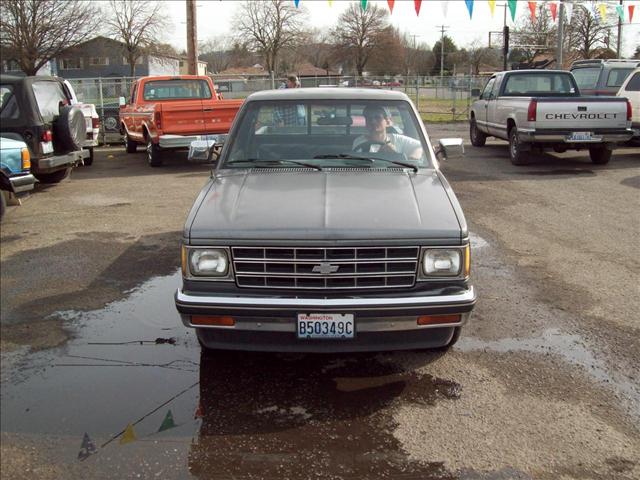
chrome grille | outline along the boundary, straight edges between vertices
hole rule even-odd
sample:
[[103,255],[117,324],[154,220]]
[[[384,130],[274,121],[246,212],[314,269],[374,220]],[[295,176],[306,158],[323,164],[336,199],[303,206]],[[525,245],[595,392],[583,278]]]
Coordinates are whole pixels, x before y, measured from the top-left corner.
[[232,258],[236,281],[239,287],[258,288],[312,289],[358,289],[410,287],[414,285],[418,263],[419,247],[400,247],[391,246],[387,247],[242,247],[232,247]]

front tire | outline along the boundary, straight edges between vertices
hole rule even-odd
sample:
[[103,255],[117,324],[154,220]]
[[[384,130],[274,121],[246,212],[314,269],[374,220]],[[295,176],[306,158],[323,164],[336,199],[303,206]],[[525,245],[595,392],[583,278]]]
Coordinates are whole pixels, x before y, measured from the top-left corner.
[[590,156],[592,163],[596,164],[601,165],[607,164],[610,160],[612,155],[612,150],[602,147],[593,147],[589,149]]
[[517,166],[526,165],[530,163],[528,152],[523,152],[521,148],[521,143],[519,142],[517,129],[514,125],[509,133],[509,149],[510,159],[512,164]]
[[476,120],[473,117],[470,122],[470,139],[473,146],[477,147],[481,147],[485,145],[487,137],[487,135],[482,132],[478,129]]
[[162,165],[163,161],[161,157],[161,153],[160,149],[158,145],[154,144],[149,137],[146,150],[147,150],[148,163],[152,167],[158,167]]

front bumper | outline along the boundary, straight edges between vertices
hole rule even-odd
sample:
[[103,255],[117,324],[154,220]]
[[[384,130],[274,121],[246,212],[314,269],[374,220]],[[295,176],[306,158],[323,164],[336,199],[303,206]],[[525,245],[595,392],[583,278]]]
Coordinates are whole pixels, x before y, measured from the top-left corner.
[[[476,302],[476,295],[474,287],[451,294],[413,297],[381,298],[333,298],[329,299],[313,298],[251,297],[190,295],[179,289],[175,296],[175,303],[185,326],[198,329],[199,340],[210,348],[268,351],[309,352],[337,352],[394,350],[441,347],[448,344],[454,333],[454,329],[466,323]],[[336,339],[307,340],[296,338],[298,313],[349,313],[355,316],[355,338],[346,340]],[[194,325],[191,318],[195,315],[233,316],[236,324],[231,327]],[[446,324],[418,325],[417,319],[420,315],[460,314],[460,321]]]
[[521,129],[518,130],[519,141],[524,143],[553,144],[562,143],[568,146],[575,146],[587,144],[620,143],[628,142],[633,135],[633,130],[629,128],[623,129],[600,130],[596,129],[594,130],[586,127],[582,130],[591,132],[593,137],[592,141],[580,141],[578,142],[568,141],[568,137],[577,129],[568,130],[542,129],[533,130]]
[[13,192],[17,194],[18,193],[29,191],[34,188],[35,181],[35,177],[31,174],[26,174],[22,175],[18,175],[10,177],[9,179]]

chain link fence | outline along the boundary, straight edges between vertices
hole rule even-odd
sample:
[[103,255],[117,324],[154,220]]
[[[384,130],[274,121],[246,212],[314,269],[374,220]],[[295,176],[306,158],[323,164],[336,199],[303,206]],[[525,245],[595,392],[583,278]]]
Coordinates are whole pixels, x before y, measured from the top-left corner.
[[[444,77],[432,76],[358,77],[354,76],[335,76],[301,77],[301,84],[303,88],[329,87],[334,88],[371,88],[401,91],[407,94],[416,105],[424,122],[451,122],[467,120],[471,104],[490,77],[484,76],[457,75]],[[69,79],[77,95],[80,102],[94,103],[101,119],[101,143],[117,143],[121,141],[119,118],[119,97],[129,98],[134,78],[128,77],[115,78],[103,77],[103,78]],[[284,79],[262,76],[211,76],[218,91],[226,98],[245,98],[253,92],[278,88],[284,83]]]

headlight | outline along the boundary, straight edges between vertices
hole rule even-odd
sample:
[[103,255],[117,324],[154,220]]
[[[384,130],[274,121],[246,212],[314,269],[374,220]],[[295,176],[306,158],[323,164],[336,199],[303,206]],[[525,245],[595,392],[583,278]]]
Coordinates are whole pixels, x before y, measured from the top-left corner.
[[229,264],[227,254],[224,249],[195,249],[190,252],[190,270],[193,275],[200,276],[211,276],[222,277],[227,275]]
[[427,249],[424,251],[423,264],[423,273],[428,276],[457,276],[461,273],[462,255],[462,250],[458,249]]

